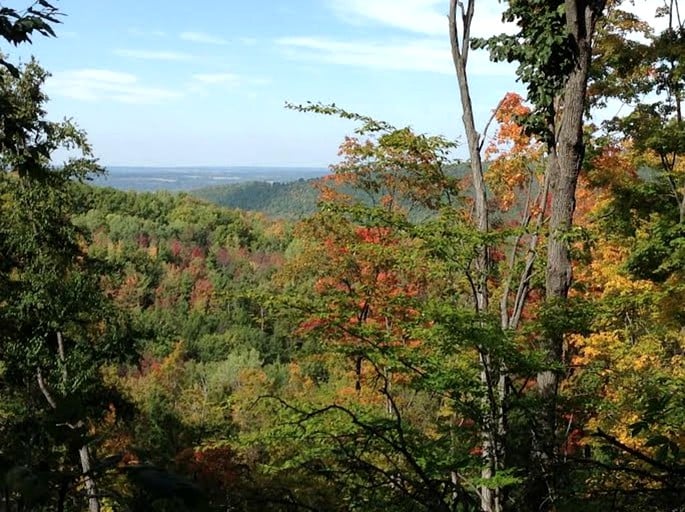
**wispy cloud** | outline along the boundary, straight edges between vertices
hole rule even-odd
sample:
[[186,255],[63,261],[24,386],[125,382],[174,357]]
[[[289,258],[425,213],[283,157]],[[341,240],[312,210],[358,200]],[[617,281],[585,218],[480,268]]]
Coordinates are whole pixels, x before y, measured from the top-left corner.
[[[448,4],[443,0],[328,0],[333,11],[343,20],[351,24],[370,23],[387,26],[416,34],[438,37],[446,37],[448,32],[448,22],[447,18]],[[472,35],[482,37],[503,31],[511,31],[512,27],[502,24],[501,17],[503,5],[495,1],[477,2],[475,14],[472,24]]]
[[389,70],[404,70],[427,71],[443,73],[450,73],[448,54],[446,48],[431,41],[414,41],[400,44],[382,43],[366,41],[340,41],[328,38],[312,37],[288,37],[277,40],[277,44],[284,49],[287,56],[301,60],[308,60]]
[[181,97],[181,93],[169,89],[141,84],[135,75],[128,73],[104,69],[80,69],[55,72],[47,81],[48,94],[84,101],[95,102],[105,100],[133,104],[147,104],[163,102]]
[[446,34],[447,23],[446,18],[440,9],[445,7],[446,3],[442,0],[329,0],[331,6],[338,15],[347,22],[357,24],[363,21],[371,21],[417,33],[433,35]]
[[[276,40],[277,44],[289,58],[300,60],[363,67],[385,70],[404,70],[450,74],[454,73],[448,38],[447,4],[443,0],[327,0],[328,5],[343,22],[356,25],[369,24],[395,30],[398,34],[394,39],[372,40],[346,40],[315,36],[303,37],[286,37]],[[477,11],[472,24],[472,34],[477,37],[512,29],[501,24],[501,8],[496,1],[477,2]],[[491,63],[485,51],[475,51],[470,54],[470,68],[473,75],[504,75],[512,73],[512,66]]]
[[186,31],[179,34],[179,37],[183,40],[197,43],[219,45],[224,45],[228,44],[228,40],[221,37],[210,34],[203,32]]
[[169,51],[142,50],[136,49],[116,49],[112,52],[118,56],[136,59],[149,60],[174,61],[185,61],[192,60],[196,57],[190,54],[181,52]]
[[[276,40],[286,55],[293,59],[371,68],[381,70],[396,70],[430,72],[445,74],[454,74],[448,43],[431,38],[423,38],[394,43],[367,41],[341,41],[332,39],[315,37],[289,37]],[[511,70],[508,66],[496,65],[488,61],[487,55],[482,52],[473,52],[471,66],[475,74],[484,75],[492,75],[509,74]]]

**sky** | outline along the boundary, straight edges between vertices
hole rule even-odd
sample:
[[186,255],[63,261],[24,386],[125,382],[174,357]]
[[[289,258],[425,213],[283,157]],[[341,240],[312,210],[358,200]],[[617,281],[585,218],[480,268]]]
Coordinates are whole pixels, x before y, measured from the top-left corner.
[[[286,110],[285,103],[325,102],[422,132],[463,140],[458,91],[449,49],[446,0],[55,0],[64,16],[55,40],[35,36],[33,46],[16,49],[1,47],[13,60],[25,60],[32,54],[52,75],[45,86],[50,99],[48,110],[51,119],[72,118],[88,135],[96,154],[104,165],[159,166],[326,166],[336,161],[338,144],[356,127],[352,122]],[[505,92],[523,89],[514,81],[514,68],[507,64],[492,64],[483,51],[471,53],[470,68],[475,115],[482,127]],[[485,37],[505,30],[500,21],[501,4],[495,0],[478,1],[473,34]]]

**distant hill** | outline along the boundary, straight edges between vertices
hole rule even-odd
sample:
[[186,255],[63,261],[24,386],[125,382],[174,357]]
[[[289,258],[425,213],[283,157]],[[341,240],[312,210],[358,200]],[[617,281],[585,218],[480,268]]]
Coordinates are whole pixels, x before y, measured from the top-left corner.
[[[300,179],[294,181],[278,182],[253,181],[211,186],[188,191],[190,195],[222,206],[244,210],[261,212],[273,218],[294,219],[301,219],[316,212],[319,194],[315,187],[316,182],[321,178]],[[449,174],[459,177],[467,175],[469,171],[468,165],[462,163],[448,166],[446,170]],[[345,187],[344,192],[357,196],[354,190]],[[358,199],[364,201],[364,196],[359,194]],[[417,210],[416,213],[421,216],[421,212]]]
[[317,178],[301,179],[287,183],[256,181],[215,186],[193,190],[188,193],[194,196],[222,206],[244,210],[262,212],[271,217],[290,219],[296,219],[304,217],[316,211],[318,196],[318,192],[314,187]]

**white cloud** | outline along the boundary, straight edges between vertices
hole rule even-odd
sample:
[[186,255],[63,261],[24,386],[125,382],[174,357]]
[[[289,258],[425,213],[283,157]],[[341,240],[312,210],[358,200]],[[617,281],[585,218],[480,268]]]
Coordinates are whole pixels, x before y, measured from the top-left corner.
[[81,69],[56,72],[46,82],[48,94],[84,101],[96,102],[101,101],[112,101],[133,104],[146,104],[157,103],[178,98],[182,95],[179,92],[164,88],[142,85],[134,74],[104,69]]
[[[448,22],[447,17],[449,6],[447,0],[328,0],[331,6],[341,19],[351,24],[372,23],[391,27],[405,31],[423,35],[446,38],[448,33]],[[478,0],[475,5],[475,13],[472,24],[472,35],[479,37],[483,37],[506,31],[512,31],[511,27],[502,24],[501,15],[504,5],[494,0]]]
[[[299,60],[321,62],[371,68],[381,70],[397,70],[431,72],[446,74],[454,73],[448,41],[431,38],[423,38],[400,42],[344,41],[315,37],[286,37],[276,41],[288,57]],[[491,63],[488,59],[487,53],[480,51],[470,53],[470,67],[473,75],[506,75],[511,73],[511,66]]]
[[357,24],[362,21],[371,21],[417,33],[435,35],[444,35],[447,27],[446,17],[440,11],[440,7],[445,7],[447,2],[440,0],[330,0],[332,8],[341,18],[348,22]]
[[188,31],[180,33],[179,37],[183,40],[198,43],[206,44],[223,45],[229,44],[226,39],[203,32],[197,32]]
[[136,50],[132,49],[116,49],[113,53],[119,56],[137,59],[148,60],[175,61],[185,61],[192,60],[196,57],[190,54],[180,52],[166,51]]
[[[397,33],[396,39],[372,40],[346,40],[323,37],[285,37],[276,41],[288,57],[299,60],[365,67],[384,70],[404,70],[450,74],[454,73],[448,35],[449,29],[447,15],[449,4],[446,0],[327,0],[330,7],[344,23],[361,26],[369,24],[394,29]],[[473,37],[486,36],[505,31],[511,32],[514,27],[501,23],[501,13],[504,6],[495,0],[478,0],[471,30]],[[513,65],[491,63],[486,51],[471,51],[469,65],[471,74],[492,76],[512,74]]]

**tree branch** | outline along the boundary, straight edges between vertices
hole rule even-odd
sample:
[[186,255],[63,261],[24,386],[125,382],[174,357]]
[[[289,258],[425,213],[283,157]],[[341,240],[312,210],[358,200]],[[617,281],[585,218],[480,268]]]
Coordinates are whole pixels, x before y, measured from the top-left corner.
[[37,380],[40,390],[50,406],[54,409],[58,408],[56,402],[49,391],[44,381],[42,374],[40,366],[37,370]]
[[613,436],[599,429],[591,436],[603,439],[612,445],[631,455],[637,459],[642,461],[654,467],[672,474],[685,474],[685,466],[677,466],[669,465],[652,458],[637,450],[626,445]]

